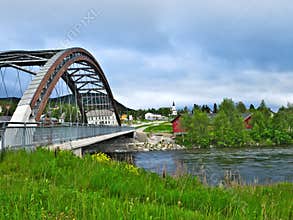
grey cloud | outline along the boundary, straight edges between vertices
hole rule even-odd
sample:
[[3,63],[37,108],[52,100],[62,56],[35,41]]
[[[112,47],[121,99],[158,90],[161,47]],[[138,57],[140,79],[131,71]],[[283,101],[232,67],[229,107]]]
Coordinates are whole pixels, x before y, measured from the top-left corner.
[[183,104],[218,102],[224,97],[231,97],[236,99],[254,103],[264,98],[272,105],[282,105],[289,101],[293,102],[292,91],[293,61],[293,31],[291,27],[291,21],[293,17],[293,6],[290,0],[247,1],[242,0],[236,1],[229,0],[183,1],[168,0],[156,1],[100,1],[88,0],[80,1],[74,0],[69,2],[53,0],[42,2],[31,0],[23,2],[12,0],[1,3],[1,8],[8,9],[2,11],[0,15],[0,40],[1,50],[10,49],[38,49],[62,47],[70,31],[74,30],[91,9],[97,12],[97,16],[89,23],[80,27],[77,34],[70,38],[69,46],[78,46],[85,47],[95,55],[105,72],[115,95],[122,102],[132,107],[142,107],[167,105],[174,100]]

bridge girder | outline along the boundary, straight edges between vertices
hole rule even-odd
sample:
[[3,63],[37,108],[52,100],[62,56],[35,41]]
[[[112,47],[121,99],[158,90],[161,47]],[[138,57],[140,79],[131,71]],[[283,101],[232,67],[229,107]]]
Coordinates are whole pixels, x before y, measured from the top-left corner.
[[[25,122],[29,121],[33,118],[35,121],[39,121],[51,94],[61,77],[68,86],[75,97],[80,111],[83,122],[87,122],[87,119],[85,109],[82,103],[82,98],[91,92],[103,94],[107,96],[110,103],[118,124],[121,125],[116,105],[109,84],[103,71],[94,57],[87,51],[81,48],[68,48],[70,49],[58,50],[24,51],[16,51],[0,52],[0,68],[7,67],[11,67],[35,75],[35,77],[31,82],[21,99],[12,118],[12,121],[21,121]],[[24,68],[30,66],[40,66],[39,72],[35,72],[26,68]],[[80,67],[72,67],[73,64],[78,64]],[[83,80],[85,76],[87,79]]]

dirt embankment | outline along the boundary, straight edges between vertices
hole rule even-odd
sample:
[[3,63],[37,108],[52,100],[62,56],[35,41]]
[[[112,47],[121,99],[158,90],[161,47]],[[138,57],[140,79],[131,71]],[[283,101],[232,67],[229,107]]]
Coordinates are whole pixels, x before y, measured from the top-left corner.
[[129,146],[131,146],[138,151],[144,151],[163,150],[174,150],[183,149],[185,148],[175,143],[175,141],[173,135],[171,134],[162,133],[148,134],[144,132],[136,132],[135,136],[135,140],[137,140],[133,143],[130,143]]
[[173,134],[167,133],[148,133],[144,131],[147,127],[159,124],[165,122],[156,122],[152,123],[148,123],[144,126],[140,126],[136,130],[134,138],[126,138],[124,137],[102,143],[99,144],[100,149],[105,152],[133,152],[142,151],[171,150],[175,150],[184,149],[184,147],[179,145],[175,143],[175,140]]

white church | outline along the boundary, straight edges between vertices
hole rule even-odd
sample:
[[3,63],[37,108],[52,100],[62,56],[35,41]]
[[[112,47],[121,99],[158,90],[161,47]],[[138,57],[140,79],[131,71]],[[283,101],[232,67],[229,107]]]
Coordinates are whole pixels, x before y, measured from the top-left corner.
[[178,113],[177,112],[175,103],[174,100],[171,108],[171,116],[177,116]]

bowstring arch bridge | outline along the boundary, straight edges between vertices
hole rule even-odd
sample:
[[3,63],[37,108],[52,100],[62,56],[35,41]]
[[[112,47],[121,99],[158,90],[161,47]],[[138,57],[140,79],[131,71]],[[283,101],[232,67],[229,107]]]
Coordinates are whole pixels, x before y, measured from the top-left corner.
[[[5,101],[2,103],[0,116],[8,118],[10,128],[20,127],[24,124],[27,127],[33,126],[42,127],[73,127],[78,126],[86,132],[86,127],[90,127],[92,136],[103,133],[108,133],[96,128],[116,128],[117,131],[121,131],[121,124],[117,106],[110,87],[105,75],[102,69],[94,57],[89,52],[82,48],[67,48],[69,49],[51,50],[25,51],[10,51],[0,52],[0,84],[2,88],[0,92]],[[14,92],[19,91],[19,99],[11,99],[10,90]],[[24,74],[29,78],[27,85],[22,85]],[[22,140],[20,145],[34,140]],[[11,78],[14,78],[13,89],[11,89]],[[13,71],[16,71],[15,77],[9,76]],[[10,77],[10,81],[8,84],[6,79]],[[80,135],[76,135],[76,139],[81,138]],[[82,137],[91,135],[85,133]],[[74,133],[81,133],[77,129]],[[22,135],[21,139],[28,139]],[[2,142],[2,146],[8,144]],[[14,100],[18,101],[17,106]],[[70,140],[75,139],[71,137]]]

